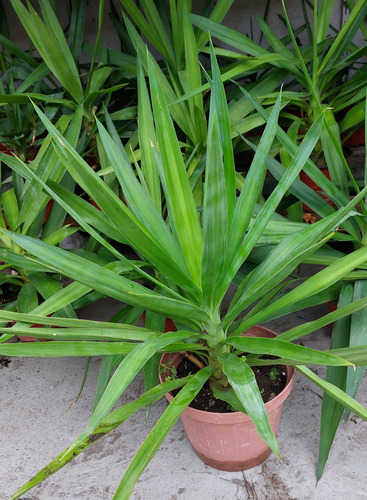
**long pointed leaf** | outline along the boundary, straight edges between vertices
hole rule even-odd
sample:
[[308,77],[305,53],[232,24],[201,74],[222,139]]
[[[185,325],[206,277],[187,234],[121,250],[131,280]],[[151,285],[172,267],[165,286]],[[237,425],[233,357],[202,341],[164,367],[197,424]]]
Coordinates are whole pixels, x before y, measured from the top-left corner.
[[99,425],[91,435],[87,437],[81,442],[77,442],[77,444],[73,444],[60,454],[43,469],[36,474],[33,478],[20,488],[8,499],[15,500],[48,477],[56,472],[94,443],[120,425],[124,422],[137,411],[147,405],[162,398],[164,394],[180,387],[186,383],[192,376],[183,379],[179,379],[163,383],[144,394],[135,400],[120,407],[110,413],[104,417]]
[[279,458],[279,451],[275,436],[270,426],[266,410],[253,372],[244,359],[229,353],[218,356],[219,361],[223,364],[223,373],[227,376],[230,383],[239,400],[254,423],[260,436]]
[[[319,455],[316,473],[317,481],[321,478],[330,450],[344,410],[343,406],[325,393],[323,398],[321,414],[320,427]],[[350,316],[335,322],[332,333],[330,349],[346,347],[349,342]],[[335,385],[342,390],[345,390],[345,384],[347,369],[328,367],[325,377],[326,381]],[[338,303],[338,309],[350,304],[353,299],[353,286],[349,284],[342,289]]]
[[149,75],[151,87],[152,103],[158,141],[159,153],[162,159],[159,165],[168,208],[169,216],[173,231],[179,243],[193,281],[200,289],[202,238],[196,207],[180,150],[177,138],[164,97],[153,66],[149,58],[150,66]]
[[105,294],[132,305],[154,310],[168,317],[176,317],[180,310],[183,318],[186,316],[194,320],[205,321],[207,315],[200,309],[187,302],[177,300],[162,296],[150,290],[143,286],[125,278],[117,275],[113,272],[76,255],[61,249],[27,237],[7,232],[10,238],[31,253],[36,255],[50,269],[65,275],[93,289],[96,289]]
[[116,500],[123,500],[128,499],[138,478],[146,467],[165,438],[184,410],[199,391],[209,377],[211,372],[211,368],[208,367],[198,372],[193,377],[180,391],[170,404],[146,439],[126,471],[113,498]]

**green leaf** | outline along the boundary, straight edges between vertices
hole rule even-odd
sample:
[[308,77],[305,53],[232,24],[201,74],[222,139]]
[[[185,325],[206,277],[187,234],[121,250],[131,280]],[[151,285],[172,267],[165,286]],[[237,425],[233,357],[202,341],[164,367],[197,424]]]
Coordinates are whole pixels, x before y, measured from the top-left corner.
[[[344,411],[344,407],[327,394],[325,393],[323,398],[321,414],[320,429],[319,454],[316,475],[317,481],[321,478],[333,441]],[[350,317],[346,317],[335,322],[332,333],[330,349],[346,347],[349,343]],[[331,383],[344,391],[347,372],[347,368],[342,368],[328,367],[325,378],[327,382]],[[348,305],[350,305],[353,299],[353,286],[348,284],[342,289],[338,303],[338,310]]]
[[228,248],[228,253],[225,270],[229,274],[222,277],[227,283],[230,278],[230,269],[234,258],[243,242],[243,236],[247,230],[254,211],[255,205],[262,191],[266,173],[266,159],[269,153],[277,128],[277,124],[281,101],[281,95],[279,95],[263,134],[248,173],[246,177],[245,182],[238,199],[232,225],[230,229]]
[[344,257],[337,262],[318,272],[286,295],[280,298],[268,306],[262,311],[251,317],[249,321],[243,321],[236,331],[239,334],[247,328],[255,324],[265,321],[269,314],[285,307],[289,307],[292,303],[300,301],[305,298],[313,295],[335,283],[351,270],[358,266],[358,262],[365,262],[367,258],[367,247],[355,251],[351,254]]
[[103,356],[99,371],[96,393],[93,409],[94,410],[98,404],[106,388],[115,368],[119,365],[122,360],[122,355],[117,355]]
[[10,238],[30,253],[36,255],[49,269],[65,275],[89,287],[133,306],[154,310],[166,316],[174,318],[179,314],[183,318],[187,317],[193,320],[201,321],[207,319],[206,313],[189,302],[164,297],[133,281],[117,275],[113,272],[94,263],[69,252],[22,235],[6,232]]
[[146,19],[132,0],[120,0],[123,6],[148,40],[152,43],[171,64],[174,65],[174,56],[171,43],[156,6],[152,2],[143,0],[141,3],[144,12],[146,16]]
[[363,0],[358,0],[354,7],[345,21],[342,26],[335,39],[335,40],[327,52],[323,61],[319,68],[319,74],[328,67],[331,71],[333,66],[341,57],[343,53],[351,42],[367,14],[367,3]]
[[236,395],[255,425],[260,436],[276,455],[279,457],[279,451],[275,436],[270,426],[266,410],[253,372],[244,359],[236,356],[233,354],[227,353],[217,357],[222,364],[223,373],[227,376],[230,384]]
[[206,33],[210,32],[211,36],[219,39],[232,47],[255,57],[268,54],[267,50],[261,47],[249,38],[232,29],[206,18],[191,13],[191,20],[194,25],[198,27]]
[[[175,131],[165,99],[152,63],[149,57],[149,76],[151,88],[152,104],[158,142],[160,160],[158,164],[162,184],[165,193],[170,221],[174,235],[179,243],[193,282],[200,288],[201,268],[202,238],[196,207]],[[158,147],[152,143],[152,147]]]
[[[367,344],[367,327],[366,323],[367,319],[367,313],[366,308],[352,314],[351,323],[349,344],[351,347],[365,345]],[[362,366],[350,371],[348,369],[346,384],[346,393],[352,397],[356,397],[360,384],[364,376],[366,370],[366,366]],[[354,291],[353,300],[357,301],[361,299],[367,298],[367,281],[363,280],[357,280],[354,284]],[[346,412],[345,418],[348,419],[349,412]]]
[[43,0],[41,2],[45,22],[39,17],[31,5],[28,5],[28,10],[23,5],[20,0],[10,0],[27,33],[44,60],[56,77],[77,103],[80,103],[83,99],[83,93],[77,69],[61,28],[52,7]]
[[17,221],[19,213],[19,208],[17,199],[15,194],[14,187],[1,194],[1,198],[2,206],[6,220],[10,229],[14,231],[17,227]]
[[150,101],[146,83],[140,58],[138,54],[138,93],[139,97],[138,104],[138,117],[139,125],[138,129],[139,137],[139,142],[141,150],[141,169],[149,192],[153,203],[160,214],[162,209],[161,189],[158,170],[154,160],[154,156],[152,148],[146,139],[149,137],[154,144],[156,142],[156,138]]
[[84,32],[86,16],[86,4],[85,0],[78,0],[73,2],[72,7],[70,23],[69,31],[68,36],[68,45],[72,54],[74,59],[77,61],[79,60],[80,53],[82,49],[82,45],[84,36]]
[[222,294],[226,291],[230,283],[240,267],[256,244],[258,239],[263,232],[266,226],[289,187],[297,176],[307,160],[319,136],[322,123],[322,117],[321,115],[311,127],[294,157],[289,167],[273,191],[268,198],[258,214],[253,225],[250,230],[246,235],[236,253],[228,264],[226,280],[222,289]]
[[[54,278],[50,276],[45,273],[36,272],[34,273],[29,273],[28,277],[32,285],[45,300],[53,296],[59,292],[63,290],[63,286],[60,282],[59,278]],[[69,304],[55,311],[57,317],[65,317],[76,318],[75,312],[72,306]],[[38,301],[33,308],[27,312],[32,312],[34,308],[38,305]],[[19,311],[20,312],[24,312],[26,311]]]
[[[265,354],[289,359],[289,364],[295,365],[300,364],[315,364],[335,366],[343,366],[352,365],[348,361],[328,353],[319,351],[281,340],[272,338],[254,338],[246,337],[229,337],[225,343],[234,347],[243,353],[253,353],[259,355]],[[251,355],[247,360],[251,365]]]
[[223,181],[224,174],[223,153],[220,137],[218,117],[213,108],[209,123],[209,136],[206,160],[206,181],[204,187],[203,224],[203,245],[202,268],[202,280],[203,294],[207,302],[207,307],[211,310],[216,306],[215,301],[215,296],[217,289],[217,283],[222,270],[226,252],[227,235],[228,231],[227,202],[226,198],[225,185]]
[[360,417],[364,420],[367,420],[367,409],[359,403],[349,396],[343,391],[332,384],[325,381],[313,373],[310,369],[303,366],[297,366],[297,371],[301,372],[304,375],[323,390],[326,393],[345,407]]
[[227,208],[226,212],[228,221],[228,230],[232,222],[236,202],[235,195],[235,166],[231,135],[230,120],[225,89],[221,81],[221,73],[214,53],[214,49],[211,42],[211,55],[212,81],[209,80],[212,90],[211,95],[212,100],[211,109],[216,110],[218,116],[219,130],[221,138],[221,142],[223,153],[223,169]]
[[[140,222],[137,218],[94,171],[89,166],[77,153],[61,134],[54,127],[40,110],[36,108],[37,112],[47,128],[54,138],[59,150],[59,156],[64,165],[75,179],[91,197],[115,226],[137,251],[145,256],[168,276],[179,285],[197,293],[192,282],[174,260],[168,258],[168,254],[158,243],[147,227]],[[69,213],[95,238],[99,241],[102,240],[91,227],[86,225],[76,212],[68,207]],[[47,187],[38,180],[48,192]],[[22,166],[22,173],[26,166]],[[189,186],[191,198],[192,193]],[[33,172],[33,177],[37,178]],[[185,173],[187,183],[187,177]]]
[[158,421],[146,439],[126,471],[113,498],[116,500],[121,500],[128,499],[137,480],[150,461],[165,438],[184,410],[200,390],[211,374],[211,368],[207,367],[198,372],[193,377],[180,391],[170,404],[167,409]]
[[96,429],[105,415],[110,411],[118,399],[145,364],[156,352],[164,347],[174,343],[176,341],[184,340],[190,338],[191,334],[187,332],[171,332],[160,337],[159,339],[145,342],[136,346],[122,361],[116,370],[92,415],[89,423],[83,432],[79,437],[80,442]]
[[[348,321],[344,322],[340,320],[360,310],[363,310],[367,305],[367,298],[354,301],[352,303],[339,306],[337,310],[325,315],[318,319],[303,324],[286,331],[278,336],[284,340],[295,340],[334,322],[340,321],[340,324],[344,324],[348,325]],[[349,335],[350,328],[348,327],[344,331]]]
[[[48,181],[47,185],[51,188],[54,193],[58,196],[68,205],[72,207],[79,214],[81,218],[91,226],[116,241],[127,244],[127,241],[105,215],[92,204],[88,202],[79,196],[69,191],[67,188],[52,181]],[[43,241],[48,242],[49,235]]]
[[37,292],[35,288],[30,283],[26,283],[21,289],[18,295],[17,300],[17,310],[21,313],[27,313],[31,311],[38,305],[38,301]]
[[338,188],[344,195],[349,196],[349,191],[347,185],[347,180],[342,159],[342,155],[339,154],[338,148],[335,147],[334,141],[338,142],[339,149],[341,152],[341,143],[339,127],[332,111],[327,109],[325,112],[325,124],[327,126],[323,128],[321,132],[321,139],[323,150],[331,179]]
[[[36,174],[45,182],[51,179],[58,184],[61,182],[65,173],[65,168],[61,163],[54,149],[50,135],[48,135],[43,142],[41,148],[32,164]],[[26,234],[37,216],[44,208],[50,198],[42,190],[42,186],[34,176],[30,182],[24,194],[22,206],[19,216],[18,224],[24,223],[22,230],[24,234]],[[65,138],[74,146],[78,143],[82,122],[82,109],[80,106],[74,114],[72,119],[62,117],[56,124],[61,133],[65,133]],[[55,224],[51,224],[51,219],[42,235],[42,239],[50,232],[57,230],[60,226]]]
[[143,186],[138,181],[135,174],[125,156],[119,150],[100,122],[97,120],[98,131],[103,142],[106,153],[123,190],[124,196],[129,206],[136,216],[150,231],[158,243],[170,254],[172,261],[174,261],[185,270],[185,262],[181,254],[180,249],[173,237],[168,227],[151,200]]
[[[57,357],[100,356],[120,354],[129,354],[135,345],[131,343],[113,342],[96,342],[90,341],[86,342],[62,340],[64,341],[41,342],[16,344],[0,344],[0,353],[7,356],[28,357]],[[20,334],[31,335],[38,338],[47,338],[40,332],[36,328],[32,328],[31,332],[27,329],[17,330]],[[54,338],[50,335],[58,335],[56,333],[47,335],[47,337]],[[17,331],[16,327],[13,334]]]
[[122,406],[111,412],[103,418],[100,424],[91,435],[87,437],[80,442],[78,440],[60,454],[43,469],[36,474],[33,478],[20,488],[11,496],[11,500],[15,500],[48,477],[52,475],[94,443],[120,425],[141,408],[158,400],[164,396],[164,394],[180,387],[190,380],[193,376],[163,383],[144,394],[135,400]]

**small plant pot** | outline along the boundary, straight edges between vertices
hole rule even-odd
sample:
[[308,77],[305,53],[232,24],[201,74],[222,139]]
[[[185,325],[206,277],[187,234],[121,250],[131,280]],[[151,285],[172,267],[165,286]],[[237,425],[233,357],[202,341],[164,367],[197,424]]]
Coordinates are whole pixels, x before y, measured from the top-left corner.
[[[18,339],[22,341],[23,342],[36,342],[37,339],[35,337],[31,337],[27,336],[18,335]],[[45,342],[51,340],[49,339],[40,339],[41,342]]]
[[[34,337],[28,336],[18,335],[18,339],[22,341],[23,342],[35,342],[38,340]],[[43,325],[39,324],[35,324],[30,327],[31,328],[42,328]],[[42,342],[46,342],[52,340],[50,339],[45,339],[41,338],[40,341]]]
[[[253,422],[248,415],[240,412],[222,413],[207,412],[187,407],[181,415],[181,420],[193,449],[203,462],[216,469],[227,471],[239,471],[249,469],[262,463],[271,453],[270,449],[260,437]],[[286,366],[287,384],[281,393],[265,405],[272,430],[276,434],[278,430],[283,403],[290,393],[294,383],[295,371],[293,367]],[[244,335],[271,338],[277,336],[273,331],[257,326],[248,330]],[[168,364],[171,360],[176,367],[180,364],[183,356],[179,353],[167,353],[162,356],[160,364]],[[169,392],[166,397],[170,403],[173,397]],[[160,381],[164,380],[164,375],[160,373]]]
[[[176,327],[172,319],[168,318],[165,318],[165,322],[164,333],[177,331],[176,330]],[[141,317],[143,322],[144,327],[145,326],[146,318],[146,313],[144,312]]]
[[[335,300],[331,301],[328,301],[327,306],[328,304],[328,311],[329,313],[333,312],[337,310],[337,301]],[[330,335],[332,335],[334,324],[334,322],[333,322],[329,324],[329,329]]]
[[[20,340],[23,342],[36,342],[37,340],[37,338],[29,336],[19,335],[17,335],[19,340]],[[29,327],[31,328],[42,328],[43,325],[41,324],[34,324]],[[42,339],[38,339],[42,342],[46,342],[51,341],[51,339],[47,339],[41,338]],[[59,327],[53,326],[50,328],[57,328]],[[15,322],[11,322],[11,324],[15,324]],[[51,314],[47,316],[49,317],[52,315]]]
[[354,147],[360,146],[365,144],[365,128],[363,127],[354,132],[345,142],[346,145]]
[[[300,180],[305,184],[316,192],[332,206],[335,208],[336,206],[323,192],[319,186],[302,170],[301,169],[300,176]],[[328,168],[326,167],[321,167],[320,170],[330,181],[331,179],[330,174]],[[302,203],[302,207],[304,211],[312,212],[312,210],[309,206],[304,203]]]

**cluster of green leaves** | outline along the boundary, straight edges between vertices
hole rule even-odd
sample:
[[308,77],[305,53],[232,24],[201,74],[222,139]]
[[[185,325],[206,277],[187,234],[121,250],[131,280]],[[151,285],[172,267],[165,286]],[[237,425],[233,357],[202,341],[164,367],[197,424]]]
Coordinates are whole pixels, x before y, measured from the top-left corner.
[[[28,51],[23,50],[11,41],[3,7],[2,28],[0,38],[0,107],[1,111],[0,126],[1,151],[7,153],[3,161],[7,168],[2,168],[1,227],[41,239],[55,245],[75,232],[77,228],[64,225],[66,213],[64,209],[52,201],[50,197],[34,179],[27,179],[13,169],[14,161],[13,153],[28,163],[42,180],[55,182],[72,192],[76,186],[74,181],[58,158],[50,137],[35,111],[31,100],[39,103],[46,115],[74,147],[85,156],[92,151],[98,152],[98,164],[104,180],[117,191],[116,182],[106,168],[104,150],[95,128],[94,113],[101,112],[126,85],[123,78],[116,85],[112,78],[117,69],[116,65],[97,62],[97,55],[102,26],[104,1],[99,2],[99,20],[98,31],[90,63],[81,63],[81,55],[84,48],[84,31],[87,7],[87,1],[81,0],[72,3],[68,27],[63,30],[51,3],[45,0],[39,2],[40,14],[29,3],[26,7],[21,1],[15,0],[12,4],[29,37],[30,47]],[[39,301],[48,298],[36,287],[32,285],[32,273],[40,271],[39,266],[30,266],[27,270],[21,249],[4,236],[1,240],[1,250],[5,263],[2,269],[10,269],[12,274],[5,274],[2,282],[10,282],[21,287],[26,285],[19,295],[18,303],[5,306],[24,312],[32,310]],[[136,115],[129,112],[124,116],[118,118],[131,120]]]
[[[345,194],[348,179],[345,162],[341,156],[342,141],[364,122],[364,112],[366,69],[364,58],[366,51],[366,46],[359,47],[354,44],[354,37],[360,29],[367,14],[367,3],[361,0],[353,4],[349,15],[340,31],[335,30],[330,23],[335,1],[308,2],[303,0],[303,9],[305,22],[297,31],[292,28],[283,2],[284,19],[289,35],[281,39],[275,34],[264,20],[258,17],[262,32],[269,44],[269,48],[263,48],[244,35],[223,25],[196,15],[191,16],[192,22],[199,27],[235,49],[231,56],[240,66],[243,58],[239,58],[238,53],[250,56],[254,59],[265,58],[267,62],[265,74],[282,69],[284,73],[277,82],[282,82],[287,78],[285,93],[289,101],[282,113],[282,125],[291,139],[299,143],[312,123],[323,113],[324,119],[321,133],[312,155],[313,161],[328,165],[331,178],[338,190]],[[287,149],[281,142],[277,148],[281,156],[283,165],[287,167],[290,157]],[[264,102],[272,103],[276,95],[268,93]],[[299,37],[304,30],[307,36],[307,41],[301,45]],[[309,20],[307,6],[311,8],[313,20]],[[311,172],[310,177],[316,182],[315,175]]]
[[[243,338],[242,332],[253,325],[302,308],[308,299],[316,301],[337,282],[367,259],[367,250],[362,248],[332,264],[291,290],[284,290],[284,282],[303,260],[324,244],[339,224],[349,216],[353,207],[366,193],[367,187],[354,200],[317,223],[282,238],[265,259],[242,279],[227,311],[223,312],[223,301],[274,214],[278,205],[303,167],[319,138],[323,116],[318,118],[294,153],[292,161],[271,195],[258,211],[257,200],[263,186],[269,152],[278,129],[281,95],[277,99],[240,194],[236,196],[235,170],[226,96],[216,60],[212,52],[212,77],[208,79],[211,90],[202,213],[198,212],[174,125],[154,61],[148,56],[149,92],[146,85],[142,62],[138,65],[140,149],[141,153],[140,167],[130,162],[115,133],[111,134],[97,121],[100,136],[127,205],[86,163],[70,143],[37,107],[37,113],[52,138],[57,156],[70,175],[96,202],[100,208],[86,207],[77,196],[51,180],[42,181],[37,172],[19,160],[11,167],[29,181],[34,180],[90,234],[106,251],[111,261],[103,266],[101,260],[89,259],[86,253],[71,253],[28,236],[5,230],[1,232],[24,250],[26,259],[72,279],[73,283],[50,298],[28,315],[2,311],[0,318],[18,321],[7,334],[24,332],[34,322],[62,328],[32,328],[32,335],[55,339],[44,345],[0,344],[0,353],[21,356],[72,356],[114,355],[116,369],[98,396],[90,422],[73,444],[15,494],[16,498],[57,470],[94,441],[123,421],[139,408],[155,400],[168,390],[183,385],[181,390],[159,420],[128,468],[114,498],[127,498],[139,476],[179,416],[207,379],[215,394],[236,408],[245,409],[254,421],[260,435],[277,455],[278,449],[251,366],[270,362],[260,358],[265,354],[277,356],[276,363],[295,366],[334,399],[363,418],[367,418],[367,410],[338,388],[316,376],[305,365],[349,366],[366,364],[367,346],[358,350],[338,349],[322,352],[297,345],[292,341],[336,319],[365,307],[366,300],[358,301],[314,322],[293,329],[274,339]],[[121,301],[139,312],[143,309],[175,320],[179,331],[162,334],[157,330],[133,326],[127,323],[106,323],[44,316],[92,290]],[[112,408],[131,381],[156,355],[168,351],[185,351],[197,354],[207,366],[188,379],[170,381],[159,387],[150,380],[151,389],[133,403],[113,412]],[[142,258],[141,263],[130,261],[110,244],[109,239],[127,241]],[[165,212],[155,204],[149,188],[152,172],[159,177],[166,204]]]
[[[247,37],[219,24],[233,2],[219,1],[207,17],[193,16],[190,1],[141,2],[140,10],[132,0],[122,0],[124,28],[114,7],[111,14],[126,54],[100,47],[104,2],[99,1],[99,29],[94,47],[83,42],[86,1],[73,2],[69,30],[63,31],[49,1],[39,0],[41,16],[18,0],[10,0],[41,58],[42,64],[2,36],[1,68],[3,73],[0,101],[8,120],[16,118],[15,129],[27,116],[34,125],[31,136],[44,135],[40,150],[29,164],[18,145],[18,158],[1,153],[0,159],[11,171],[11,188],[2,193],[1,246],[2,269],[16,269],[18,273],[5,276],[2,280],[22,287],[16,303],[0,310],[0,354],[20,356],[104,356],[91,421],[74,443],[11,497],[16,498],[53,473],[140,408],[158,400],[167,391],[183,387],[141,447],[124,476],[114,498],[128,498],[137,479],[177,419],[207,380],[216,397],[224,399],[231,407],[249,413],[263,439],[277,455],[278,449],[251,367],[269,362],[262,355],[277,356],[275,363],[293,365],[324,391],[319,465],[317,475],[321,475],[344,407],[367,420],[367,411],[353,399],[367,363],[367,342],[364,332],[367,298],[365,287],[367,251],[365,246],[366,182],[360,187],[351,174],[342,152],[340,134],[360,122],[360,102],[365,101],[363,66],[345,83],[341,77],[365,54],[351,43],[367,12],[365,1],[358,0],[340,34],[328,33],[334,2],[314,2],[312,26],[304,6],[305,26],[294,32],[284,11],[290,38],[279,39],[260,18],[261,29],[270,46],[266,50]],[[288,331],[275,339],[244,339],[241,333],[252,326],[340,296],[337,311]],[[193,352],[206,366],[195,375],[157,385],[157,362],[163,352]],[[121,312],[106,323],[76,319],[76,308],[107,295],[121,302]],[[285,220],[276,210],[289,194],[308,204],[322,219],[311,227]],[[243,143],[254,150],[254,158],[245,179],[236,170],[232,146],[240,136],[259,126],[266,127],[260,139]],[[326,353],[296,345],[294,341],[331,322],[337,322],[330,351]],[[76,229],[62,225],[67,212],[90,238],[84,250],[66,251],[56,245]],[[147,392],[133,402],[111,411],[121,394],[142,369]],[[286,286],[300,262],[323,264],[323,270],[306,280],[294,280],[291,291]],[[138,91],[137,105],[117,110],[112,97],[118,95],[127,83]],[[309,158],[321,143],[327,163],[336,166],[329,181]],[[13,335],[26,335],[34,324],[42,326],[31,330],[34,337],[55,340],[44,344],[6,344]],[[303,168],[334,203],[333,207],[297,179]],[[330,238],[352,241],[357,249],[349,256],[327,247]],[[93,171],[83,157],[95,141],[102,169]],[[209,32],[243,53],[208,47]],[[279,82],[290,75],[302,89],[274,92]],[[266,201],[262,197],[267,169],[278,182]],[[126,138],[126,131],[118,127],[122,120],[137,118],[138,128]],[[306,365],[327,365],[327,380],[320,379]],[[236,84],[226,93],[222,82],[250,76],[246,86]],[[174,319],[178,331],[162,334],[165,316]],[[115,243],[129,245],[139,256],[128,260]],[[211,53],[211,70],[201,70],[199,55]],[[336,113],[352,105],[338,129],[331,105]],[[146,48],[146,39],[164,58],[158,64]],[[86,68],[79,61],[82,48],[91,53],[92,61]],[[308,45],[300,46],[297,37],[303,29],[309,35]],[[147,311],[145,328],[133,326],[143,311]],[[301,116],[288,115],[286,105],[298,106]],[[53,204],[48,220],[44,221],[45,208],[52,198]],[[94,206],[75,193],[75,187],[94,201]],[[282,126],[284,117],[293,121],[286,131]],[[350,202],[347,174],[355,196]],[[222,306],[236,288],[228,309]],[[66,287],[60,283],[61,276],[72,280]],[[23,84],[13,84],[20,74]],[[353,210],[360,202],[362,214]],[[279,151],[282,164],[273,156]],[[222,62],[220,69],[213,51]],[[105,108],[114,103],[111,114]]]

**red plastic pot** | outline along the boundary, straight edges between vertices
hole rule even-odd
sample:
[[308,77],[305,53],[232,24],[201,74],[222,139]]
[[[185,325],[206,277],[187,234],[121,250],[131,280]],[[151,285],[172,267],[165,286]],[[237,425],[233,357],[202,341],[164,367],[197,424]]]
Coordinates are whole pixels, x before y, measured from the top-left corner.
[[365,129],[364,127],[355,131],[345,142],[346,145],[351,146],[355,146],[353,147],[364,145],[365,143]]
[[[165,326],[164,333],[177,331],[174,323],[172,319],[168,318],[166,318],[165,321]],[[141,317],[144,325],[145,326],[146,317],[146,313],[143,313]]]
[[0,152],[11,156],[13,152],[13,149],[11,147],[4,143],[0,143]]
[[54,200],[52,199],[50,199],[47,204],[44,216],[43,223],[45,224],[47,220],[53,206],[54,202]]
[[[333,312],[337,310],[337,301],[328,301],[327,306],[328,304],[328,311],[329,313]],[[333,330],[334,324],[334,322],[333,322],[329,324],[329,329],[331,335]]]
[[[302,170],[301,169],[300,176],[300,180],[317,193],[324,199],[332,206],[335,207],[335,204],[325,195],[320,187]],[[321,167],[320,170],[330,181],[331,179],[330,174],[328,168],[326,167]],[[308,206],[302,202],[303,210],[309,211],[313,210]]]
[[[36,342],[37,339],[34,337],[29,336],[17,335],[19,340],[20,340],[24,342]],[[34,324],[29,327],[31,328],[41,328],[44,326],[41,324]],[[41,337],[40,341],[42,342],[46,342],[52,340],[50,339],[42,339]],[[51,328],[59,328],[56,326],[51,326]],[[53,315],[49,314],[48,317],[50,317]],[[12,322],[12,324],[15,324],[15,322]]]
[[[26,335],[18,335],[17,338],[23,342],[36,342],[36,337],[29,337]],[[42,328],[43,325],[39,325],[35,324],[36,325],[33,325],[29,328]],[[48,342],[52,339],[40,339],[40,342]],[[50,328],[56,328],[54,326]]]
[[[181,420],[193,449],[203,462],[214,468],[226,471],[237,471],[249,469],[263,462],[272,451],[259,436],[255,426],[249,416],[240,412],[224,413],[207,412],[187,407],[181,416]],[[265,404],[272,430],[276,434],[278,430],[283,403],[290,393],[294,383],[295,373],[294,367],[286,367],[287,381],[284,390],[272,400]],[[257,326],[248,330],[244,335],[273,338],[277,335],[273,331]],[[178,366],[183,356],[178,353],[167,354],[162,355],[161,363],[167,364],[168,361],[173,360],[173,365]],[[170,394],[165,395],[170,403],[174,397]],[[162,373],[159,378],[162,382]]]
[[[19,340],[23,341],[24,342],[36,342],[37,339],[34,337],[29,336],[17,335]],[[40,328],[44,325],[39,324],[35,324],[30,327],[31,328]],[[45,342],[51,340],[49,339],[40,339],[41,342]]]
[[[89,203],[100,211],[101,211],[101,209],[97,203],[91,198],[89,196],[88,201]],[[120,200],[127,206],[127,204],[123,197],[120,194],[119,196]]]

